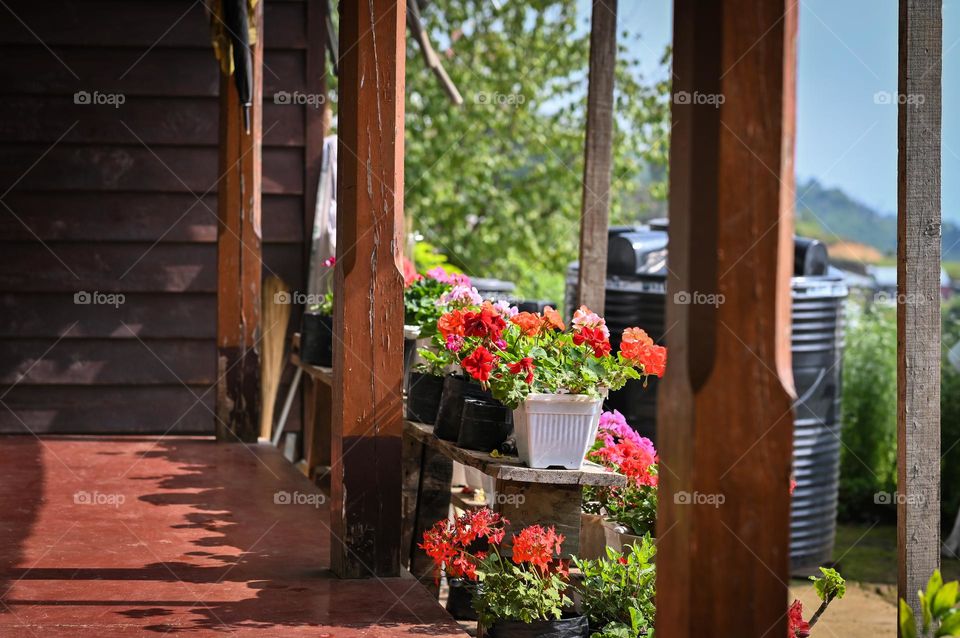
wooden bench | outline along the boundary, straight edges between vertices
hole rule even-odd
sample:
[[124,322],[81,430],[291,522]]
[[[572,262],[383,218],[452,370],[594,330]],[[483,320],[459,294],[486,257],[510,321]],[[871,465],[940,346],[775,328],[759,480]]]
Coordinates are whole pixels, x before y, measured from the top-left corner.
[[409,569],[429,590],[437,592],[432,561],[418,547],[424,531],[438,520],[447,518],[451,501],[451,481],[454,461],[479,470],[495,480],[494,494],[486,494],[487,504],[509,521],[504,548],[509,551],[510,535],[523,527],[533,524],[552,525],[565,536],[563,553],[576,553],[579,545],[582,487],[587,486],[624,486],[626,478],[588,461],[580,470],[548,469],[534,469],[526,466],[515,456],[493,456],[484,452],[467,450],[435,437],[432,425],[406,421],[404,431],[404,518],[402,551],[409,549]]

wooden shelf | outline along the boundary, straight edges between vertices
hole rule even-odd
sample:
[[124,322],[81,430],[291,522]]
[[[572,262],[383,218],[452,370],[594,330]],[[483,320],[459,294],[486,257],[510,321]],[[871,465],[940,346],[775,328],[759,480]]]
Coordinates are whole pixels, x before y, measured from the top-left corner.
[[312,365],[302,362],[297,352],[290,353],[290,362],[311,377],[321,382],[332,386],[333,382],[333,372],[332,368]]
[[616,486],[626,485],[625,477],[586,460],[580,470],[550,469],[536,469],[527,467],[515,456],[506,456],[494,457],[487,453],[463,449],[450,442],[439,439],[433,434],[434,426],[411,421],[405,421],[405,433],[425,445],[437,450],[452,460],[477,469],[487,475],[500,480],[528,483],[563,485]]

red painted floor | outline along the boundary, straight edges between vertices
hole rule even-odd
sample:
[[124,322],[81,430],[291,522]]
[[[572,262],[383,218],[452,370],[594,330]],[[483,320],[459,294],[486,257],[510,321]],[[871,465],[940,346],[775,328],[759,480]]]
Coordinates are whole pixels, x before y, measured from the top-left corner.
[[222,444],[199,438],[50,437],[0,436],[0,637],[38,636],[113,637],[170,635],[347,638],[421,635],[463,637],[461,629],[413,578],[340,581],[330,574],[328,513],[321,494],[271,447]]

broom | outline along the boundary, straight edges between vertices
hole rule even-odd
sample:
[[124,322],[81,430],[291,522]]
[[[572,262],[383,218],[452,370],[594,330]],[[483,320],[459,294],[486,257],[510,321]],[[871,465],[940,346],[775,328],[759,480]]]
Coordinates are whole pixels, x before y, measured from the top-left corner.
[[261,400],[260,441],[270,441],[273,421],[273,416],[278,388],[283,371],[286,333],[291,311],[289,294],[284,283],[280,278],[271,275],[263,282],[261,306],[262,336],[261,369]]

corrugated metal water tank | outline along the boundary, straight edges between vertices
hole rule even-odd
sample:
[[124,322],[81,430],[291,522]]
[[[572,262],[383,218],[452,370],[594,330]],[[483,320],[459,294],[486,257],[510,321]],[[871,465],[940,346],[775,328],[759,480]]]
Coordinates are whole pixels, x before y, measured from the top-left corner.
[[[818,242],[797,238],[795,274],[792,282],[793,314],[792,339],[793,370],[798,399],[795,405],[794,468],[797,484],[792,501],[791,524],[791,563],[795,574],[804,573],[830,560],[835,539],[840,450],[840,387],[843,340],[843,305],[849,291],[839,278],[822,275],[826,268],[826,256]],[[663,224],[652,227],[611,228],[605,314],[611,333],[612,346],[618,347],[622,329],[633,326],[644,328],[660,345],[668,345],[664,339],[666,286],[667,235]],[[607,399],[605,409],[619,409],[639,433],[656,441],[656,380],[652,379],[645,391],[640,382],[633,382]],[[575,261],[567,270],[566,305],[569,314],[575,306],[578,266]]]

